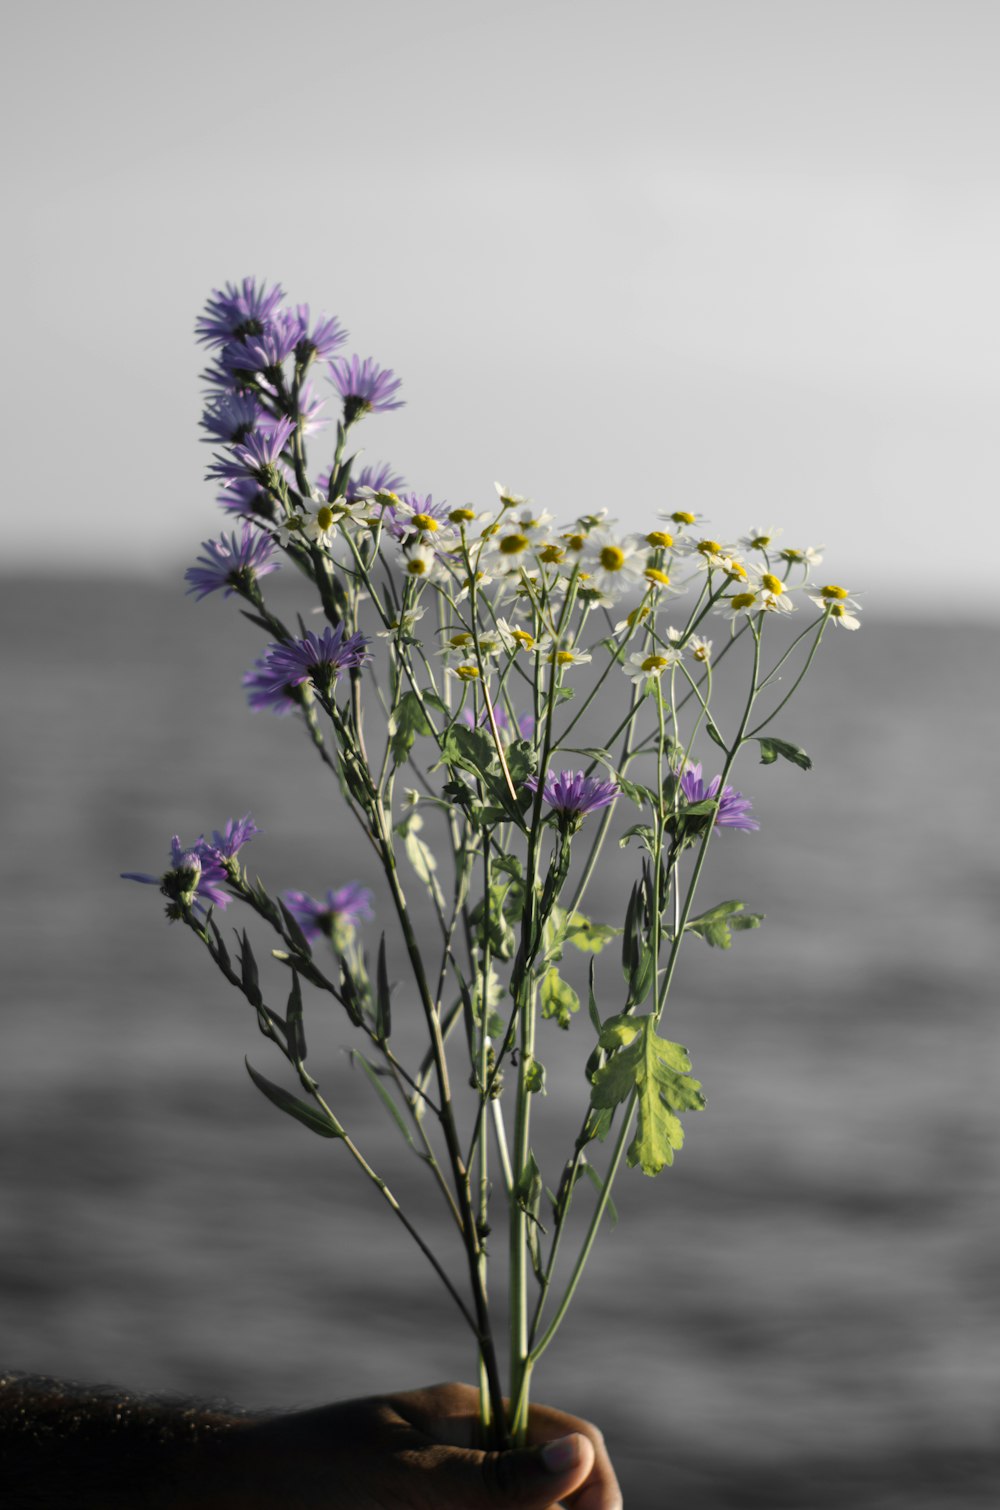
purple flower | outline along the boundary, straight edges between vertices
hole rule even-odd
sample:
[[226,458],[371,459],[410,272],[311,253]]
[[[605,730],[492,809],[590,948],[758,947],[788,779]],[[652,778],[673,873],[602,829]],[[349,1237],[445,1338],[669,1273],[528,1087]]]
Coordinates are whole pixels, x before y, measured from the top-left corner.
[[[579,821],[588,814],[611,804],[620,792],[617,782],[589,777],[582,772],[564,772],[557,776],[551,771],[544,776],[543,798],[564,822]],[[538,790],[538,777],[528,776],[525,784],[533,792]]]
[[225,487],[248,477],[262,482],[269,480],[284,448],[296,426],[293,419],[285,417],[275,421],[267,431],[253,431],[239,444],[232,447],[232,456],[216,455],[206,475],[219,478]]
[[224,290],[215,289],[206,303],[205,310],[196,322],[196,333],[201,344],[222,345],[231,340],[262,333],[284,297],[284,292],[278,284],[269,289],[263,280],[258,288],[256,278],[245,278],[240,286],[227,283]]
[[222,365],[236,371],[261,372],[275,380],[282,365],[298,346],[303,334],[303,326],[298,315],[288,311],[282,311],[258,334],[248,334],[241,340],[230,342],[222,348],[221,359]]
[[347,929],[352,932],[357,923],[373,918],[371,891],[356,882],[350,882],[336,890],[328,890],[323,901],[316,900],[304,892],[294,891],[284,892],[282,900],[295,918],[310,944],[321,936],[329,937],[337,947],[347,942]]
[[257,428],[266,427],[266,421],[270,418],[251,394],[227,393],[214,399],[204,411],[199,425],[209,433],[206,438],[213,443],[232,445],[240,444]]
[[328,357],[346,340],[348,332],[335,317],[321,316],[313,331],[309,331],[310,313],[308,305],[299,305],[295,312],[302,331],[296,350],[296,360],[303,365],[315,357]]
[[248,704],[253,711],[268,709],[279,715],[286,715],[303,706],[297,686],[276,680],[265,659],[258,659],[251,670],[242,677],[242,685],[246,689]]
[[[391,464],[384,463],[377,465],[370,465],[362,468],[356,477],[352,475],[347,485],[346,494],[348,501],[352,501],[358,497],[361,489],[368,488],[374,491],[390,491],[398,494],[405,486],[405,478],[393,471]],[[318,485],[325,490],[328,486],[330,475],[328,471],[325,482],[320,478]]]
[[275,548],[271,537],[246,521],[239,538],[235,531],[228,537],[224,534],[216,541],[202,542],[204,555],[196,559],[200,563],[185,570],[185,579],[191,584],[186,591],[196,594],[198,600],[221,588],[226,596],[242,591],[257,578],[280,568],[270,559]]
[[344,424],[349,425],[366,413],[393,410],[403,406],[405,401],[395,400],[394,396],[402,385],[391,369],[381,369],[371,357],[361,362],[355,354],[349,361],[340,357],[328,363],[330,379],[344,401]]
[[[445,502],[436,503],[431,494],[421,495],[415,492],[406,492],[399,495],[401,503],[406,504],[413,513],[425,515],[444,525],[449,523],[449,505]],[[406,511],[398,511],[391,505],[387,505],[383,511],[383,525],[396,540],[403,541],[414,533],[411,514]]]
[[328,625],[321,637],[308,630],[303,639],[269,646],[264,665],[270,672],[274,683],[284,687],[297,686],[309,681],[321,694],[328,695],[342,671],[360,668],[371,656],[367,649],[368,639],[359,632],[345,637],[343,623],[334,628]]
[[275,506],[270,496],[254,478],[242,477],[237,480],[227,484],[216,500],[225,511],[246,517],[250,516],[256,519],[262,518],[275,523]]
[[228,893],[221,889],[227,878],[227,871],[221,859],[201,840],[187,850],[182,847],[178,835],[171,839],[171,868],[159,877],[141,873],[122,873],[122,878],[158,886],[162,894],[168,898],[167,916],[175,919],[192,910],[203,912],[213,905],[225,910],[230,899]]
[[[759,823],[748,816],[752,803],[734,788],[727,785],[723,790],[715,818],[715,826],[750,831],[759,830]],[[687,765],[680,776],[681,791],[689,804],[695,804],[716,798],[722,775],[716,775],[706,787],[702,777],[702,765],[698,763]]]
[[229,819],[221,833],[217,830],[213,831],[211,844],[201,838],[195,847],[201,855],[212,854],[223,860],[235,858],[241,848],[260,832],[253,820],[251,814],[247,813],[240,820]]

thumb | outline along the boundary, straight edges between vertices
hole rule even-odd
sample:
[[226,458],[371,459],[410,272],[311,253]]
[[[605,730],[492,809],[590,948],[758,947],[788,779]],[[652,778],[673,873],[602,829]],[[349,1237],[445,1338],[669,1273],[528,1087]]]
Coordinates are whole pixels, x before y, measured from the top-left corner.
[[572,1433],[533,1449],[498,1452],[454,1450],[439,1462],[439,1478],[435,1485],[436,1503],[444,1510],[547,1510],[583,1484],[591,1473],[595,1458],[594,1448],[587,1437],[579,1433]]

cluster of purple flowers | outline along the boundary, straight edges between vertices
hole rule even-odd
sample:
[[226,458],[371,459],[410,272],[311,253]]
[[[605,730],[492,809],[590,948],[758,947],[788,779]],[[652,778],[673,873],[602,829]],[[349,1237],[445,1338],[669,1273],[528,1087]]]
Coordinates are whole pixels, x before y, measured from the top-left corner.
[[190,846],[182,846],[178,836],[171,838],[171,867],[159,877],[143,873],[123,873],[123,878],[158,886],[178,915],[187,910],[206,912],[211,906],[226,910],[231,896],[222,887],[234,872],[236,857],[242,847],[260,832],[249,813],[237,820],[229,819],[222,831],[214,830],[210,841],[201,836]]
[[277,712],[287,712],[300,703],[293,690],[309,681],[321,695],[328,696],[342,672],[361,668],[370,657],[368,638],[359,632],[346,636],[342,623],[335,627],[327,626],[321,637],[308,630],[303,639],[270,645],[266,654],[243,679],[251,708],[269,708]]
[[[733,787],[728,785],[723,789],[715,819],[715,826],[748,831],[757,831],[760,823],[748,816],[753,803]],[[687,802],[692,805],[714,799],[718,792],[722,775],[716,775],[707,785],[703,779],[701,763],[687,765],[680,775],[680,788]]]

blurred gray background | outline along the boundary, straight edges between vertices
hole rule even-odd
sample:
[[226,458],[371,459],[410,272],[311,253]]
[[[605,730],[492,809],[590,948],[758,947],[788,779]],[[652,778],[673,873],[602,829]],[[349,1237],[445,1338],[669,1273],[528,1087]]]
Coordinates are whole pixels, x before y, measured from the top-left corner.
[[[662,507],[704,510],[724,536],[778,522],[789,544],[829,544],[822,575],[864,591],[864,631],[836,635],[778,731],[810,749],[817,769],[742,768],[762,832],[720,841],[706,885],[768,914],[764,930],[688,960],[673,1024],[710,1096],[674,1168],[656,1181],[622,1179],[619,1228],[602,1233],[569,1326],[539,1368],[536,1394],[604,1424],[632,1506],[959,1508],[996,1502],[996,1071],[995,596],[998,198],[997,9],[985,3],[511,5],[433,4],[315,5],[36,6],[8,23],[5,129],[9,359],[0,375],[8,427],[3,548],[3,994],[0,1363],[32,1370],[281,1405],[470,1374],[467,1348],[421,1260],[329,1146],[271,1112],[246,1079],[241,1056],[275,1071],[241,1004],[120,869],[159,870],[171,832],[189,838],[251,808],[265,832],[251,853],[273,889],[373,879],[295,728],[246,713],[238,683],[259,642],[229,604],[183,599],[181,570],[219,526],[199,447],[194,317],[211,287],[253,272],[345,320],[353,343],[403,376],[408,408],[366,422],[367,460],[391,459],[421,491],[486,502],[495,476],[562,515],[604,505],[631,527]],[[324,1081],[399,1182],[414,1178],[324,1022],[313,1038]],[[596,880],[594,914],[614,921],[623,875],[615,848]],[[546,1114],[568,1127],[578,1090],[552,1087]],[[548,1055],[583,1049],[584,1022]]]

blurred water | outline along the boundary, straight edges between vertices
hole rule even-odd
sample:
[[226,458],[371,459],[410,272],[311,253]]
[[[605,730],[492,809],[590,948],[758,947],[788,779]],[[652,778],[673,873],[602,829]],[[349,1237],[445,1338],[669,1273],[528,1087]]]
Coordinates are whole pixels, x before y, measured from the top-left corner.
[[[991,797],[999,717],[980,680],[997,640],[982,628],[870,622],[859,636],[838,635],[777,731],[813,752],[816,770],[745,765],[737,783],[753,796],[761,834],[719,836],[703,896],[740,896],[769,920],[726,954],[690,945],[670,1031],[690,1048],[709,1099],[674,1167],[654,1183],[628,1171],[617,1190],[621,1225],[601,1235],[569,1325],[538,1369],[536,1394],[604,1425],[633,1510],[695,1499],[703,1507],[852,1505],[862,1510],[948,1510],[996,1503],[994,1451],[998,1412],[996,907],[1000,888]],[[256,652],[253,630],[222,603],[185,604],[175,585],[4,582],[3,983],[0,1362],[10,1367],[278,1405],[470,1375],[469,1350],[427,1266],[340,1151],[271,1111],[247,1080],[240,1058],[280,1073],[241,1002],[210,969],[190,936],[161,922],[157,893],[118,881],[120,869],[160,870],[171,832],[190,838],[251,807],[264,830],[252,857],[273,890],[378,878],[292,722],[247,714],[237,681]],[[421,1175],[342,1054],[339,1023],[319,1017],[311,1050],[333,1102],[445,1252],[450,1239]],[[541,1113],[565,1133],[579,1116],[586,1022],[565,1037],[541,1024],[551,1091]],[[592,914],[619,922],[625,860],[615,846],[594,881]],[[553,1178],[558,1144],[539,1141]]]

